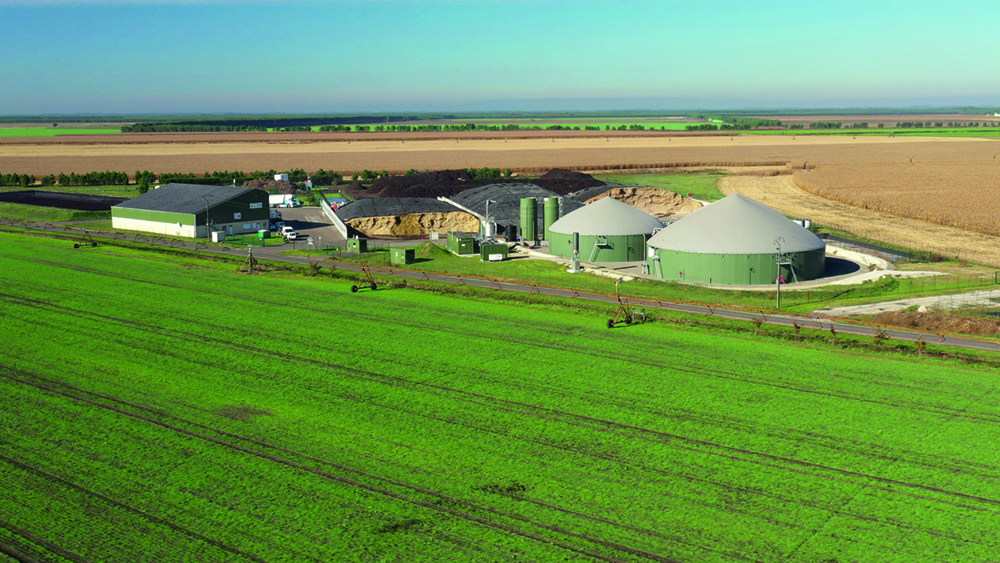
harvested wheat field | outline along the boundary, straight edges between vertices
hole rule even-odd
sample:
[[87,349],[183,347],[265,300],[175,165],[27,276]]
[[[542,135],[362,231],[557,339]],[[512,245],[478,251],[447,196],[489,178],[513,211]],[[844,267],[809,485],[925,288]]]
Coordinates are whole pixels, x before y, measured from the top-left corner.
[[927,250],[943,255],[982,264],[1000,267],[1000,237],[887,213],[855,207],[821,197],[805,191],[797,185],[794,177],[789,174],[771,177],[751,176],[731,176],[723,178],[719,181],[720,190],[725,194],[739,193],[763,203],[787,215],[811,219],[817,223],[834,227],[868,238],[910,248]]
[[811,171],[797,171],[794,176],[797,185],[810,193],[861,208],[994,235],[1000,235],[997,217],[1000,210],[1000,161],[966,162],[958,166],[950,162],[926,162],[878,164],[861,167],[846,165],[822,165]]

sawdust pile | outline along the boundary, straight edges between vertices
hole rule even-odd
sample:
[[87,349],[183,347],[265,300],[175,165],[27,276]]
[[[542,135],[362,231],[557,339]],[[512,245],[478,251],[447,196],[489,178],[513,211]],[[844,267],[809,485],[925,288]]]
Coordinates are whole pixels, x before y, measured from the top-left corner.
[[671,191],[653,187],[624,187],[610,189],[602,194],[584,202],[588,204],[604,197],[612,197],[617,200],[635,207],[660,219],[685,215],[702,207],[701,203]]
[[434,232],[444,233],[453,230],[463,232],[479,232],[479,220],[472,215],[464,212],[445,212],[443,213],[430,213],[410,214],[399,216],[366,217],[348,220],[347,225],[369,236],[419,236]]

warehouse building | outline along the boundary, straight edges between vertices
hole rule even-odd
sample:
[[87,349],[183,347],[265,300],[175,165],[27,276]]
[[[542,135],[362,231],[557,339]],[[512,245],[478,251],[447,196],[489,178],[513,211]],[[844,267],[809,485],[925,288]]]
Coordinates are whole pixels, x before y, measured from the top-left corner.
[[212,231],[220,231],[228,235],[246,234],[268,229],[269,212],[267,191],[230,186],[214,186],[171,183],[111,207],[113,228],[195,238],[208,238],[209,230],[205,225],[210,225]]
[[591,262],[626,262],[643,260],[646,254],[646,242],[655,231],[665,226],[658,218],[610,197],[605,197],[568,214],[554,222],[546,229],[549,240],[549,253],[569,258],[573,256],[572,233],[579,233],[579,260]]
[[815,279],[825,275],[825,243],[812,233],[775,210],[740,194],[734,194],[700,209],[675,222],[649,239],[647,262],[651,275],[665,279],[697,283],[733,285],[774,284],[780,277],[788,283]]

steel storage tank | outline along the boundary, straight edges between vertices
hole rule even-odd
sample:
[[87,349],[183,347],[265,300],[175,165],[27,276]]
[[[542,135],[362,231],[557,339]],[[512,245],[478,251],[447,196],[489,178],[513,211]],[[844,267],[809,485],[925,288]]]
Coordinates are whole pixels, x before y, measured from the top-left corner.
[[561,198],[551,197],[546,199],[544,205],[544,236],[545,240],[551,240],[550,226],[559,219],[560,201]]
[[520,205],[521,233],[522,240],[527,241],[532,241],[537,240],[536,229],[536,225],[537,203],[535,198],[522,198]]

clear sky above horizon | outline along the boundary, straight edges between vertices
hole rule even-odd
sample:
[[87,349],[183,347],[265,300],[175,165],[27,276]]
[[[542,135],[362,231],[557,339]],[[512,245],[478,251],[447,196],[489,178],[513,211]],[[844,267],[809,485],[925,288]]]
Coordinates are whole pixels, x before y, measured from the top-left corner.
[[891,0],[789,1],[770,0],[632,1],[603,2],[556,0],[318,0],[304,1],[0,0],[0,115],[71,113],[144,113],[438,111],[513,110],[811,108],[849,107],[1000,106],[1000,1],[955,0],[946,4]]

